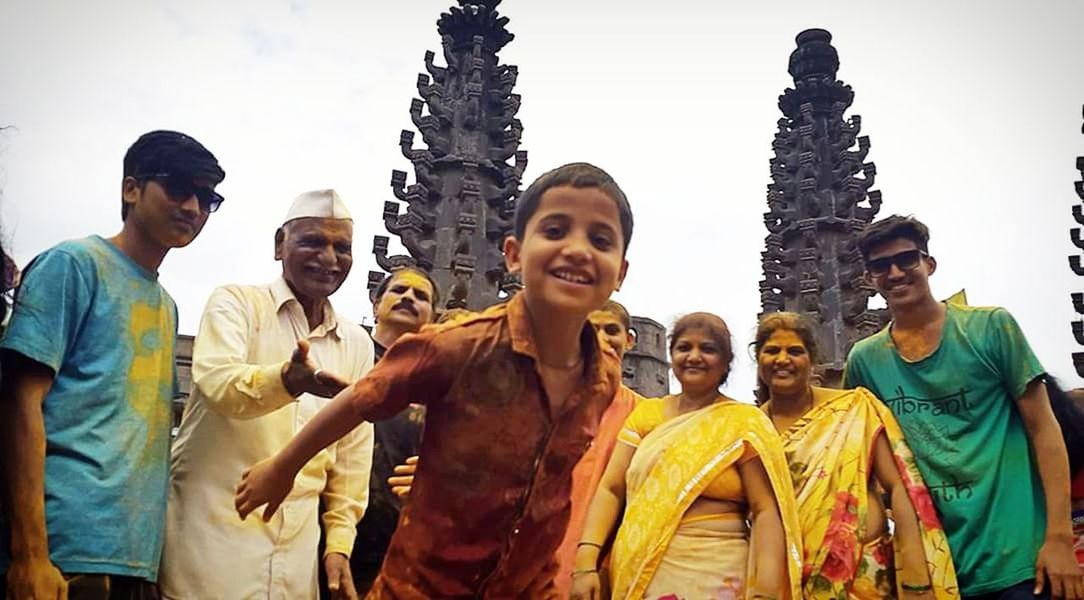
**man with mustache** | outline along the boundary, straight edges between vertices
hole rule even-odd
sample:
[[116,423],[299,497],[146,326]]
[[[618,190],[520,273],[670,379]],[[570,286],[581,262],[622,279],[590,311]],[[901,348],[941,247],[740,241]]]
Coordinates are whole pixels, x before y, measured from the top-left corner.
[[[398,521],[401,505],[400,496],[392,491],[388,479],[395,474],[395,467],[415,460],[420,444],[425,412],[423,404],[414,404],[390,419],[376,422],[372,474],[369,485],[369,506],[357,529],[358,533],[351,561],[355,584],[360,593],[368,591],[377,575]],[[435,284],[425,271],[412,267],[404,267],[387,276],[373,292],[372,299],[376,324],[372,333],[377,361],[401,335],[416,332],[432,320],[434,306],[438,300]]]
[[[964,599],[1007,600],[1041,597],[1084,599],[1084,575],[1073,554],[1070,514],[1069,471],[1066,448],[1042,380],[1045,372],[1012,315],[1001,307],[973,307],[938,302],[931,292],[928,278],[936,272],[937,262],[928,252],[929,229],[917,219],[893,215],[869,225],[858,240],[869,283],[884,297],[893,320],[888,327],[856,344],[848,357],[844,387],[865,386],[883,400],[896,415],[928,487],[947,537]],[[931,586],[900,582],[904,592],[929,593]]]
[[177,306],[158,281],[158,269],[169,251],[192,243],[223,199],[214,189],[226,176],[215,157],[195,139],[176,131],[151,131],[134,142],[123,157],[121,232],[107,239],[96,235],[65,241],[41,253],[25,269],[9,325],[0,347],[3,375],[0,402],[0,449],[5,475],[0,488],[7,492],[8,519],[0,519],[0,573],[6,572],[6,597],[12,600],[35,598],[140,599],[154,597],[162,544],[167,480],[172,397],[176,384],[174,350],[177,322]]
[[[161,591],[164,597],[180,599],[229,598],[317,598],[318,561],[323,563],[333,598],[356,598],[349,565],[356,524],[365,510],[372,448],[372,425],[366,423],[321,452],[301,469],[294,489],[273,520],[239,520],[231,505],[235,482],[247,465],[273,455],[347,383],[359,379],[373,364],[373,345],[365,331],[336,312],[327,298],[344,282],[352,265],[352,219],[341,199],[332,189],[304,193],[295,200],[274,238],[275,259],[282,262],[282,276],[267,285],[229,285],[216,289],[207,303],[193,347],[193,387],[173,450],[165,548],[162,563]],[[326,545],[322,560],[316,555],[322,524]]]

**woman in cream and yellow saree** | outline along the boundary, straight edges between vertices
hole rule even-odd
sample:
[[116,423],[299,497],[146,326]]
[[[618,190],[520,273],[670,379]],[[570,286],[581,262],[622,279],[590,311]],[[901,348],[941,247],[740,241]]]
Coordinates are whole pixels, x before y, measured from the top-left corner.
[[605,598],[598,560],[619,523],[613,540],[610,571],[613,598],[688,599],[799,599],[801,552],[794,496],[780,441],[769,420],[754,406],[733,401],[717,390],[726,379],[733,354],[726,324],[715,315],[694,312],[675,323],[670,349],[673,369],[682,389],[681,394],[642,401],[628,419],[591,507],[576,558],[571,597],[579,599]]
[[[864,388],[842,391],[809,385],[817,353],[815,331],[806,318],[794,313],[771,313],[761,318],[753,345],[757,359],[762,407],[781,435],[794,486],[803,542],[803,597],[810,599],[873,599],[877,598],[940,599],[960,598],[949,548],[933,504],[899,426],[889,409]],[[886,514],[876,483],[889,494],[895,526],[893,540],[888,534]]]

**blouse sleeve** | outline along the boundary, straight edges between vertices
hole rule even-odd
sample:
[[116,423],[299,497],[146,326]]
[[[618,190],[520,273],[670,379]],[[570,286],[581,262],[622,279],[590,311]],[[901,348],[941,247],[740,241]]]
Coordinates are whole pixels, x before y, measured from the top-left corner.
[[652,430],[662,422],[663,398],[642,399],[626,420],[618,436],[618,441],[637,449],[644,436],[645,437]]

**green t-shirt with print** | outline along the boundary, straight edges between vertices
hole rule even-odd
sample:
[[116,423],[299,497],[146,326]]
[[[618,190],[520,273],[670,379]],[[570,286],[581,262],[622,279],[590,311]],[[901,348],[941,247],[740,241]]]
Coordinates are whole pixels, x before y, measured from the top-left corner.
[[897,417],[937,507],[951,549],[962,595],[972,595],[995,591],[1034,577],[1034,564],[1046,530],[1044,496],[1023,423],[1015,404],[1030,382],[1045,372],[1011,314],[1003,308],[971,307],[949,304],[940,345],[930,356],[914,362],[905,361],[897,351],[887,328],[856,344],[849,355],[844,381],[845,387],[865,386],[885,402]]

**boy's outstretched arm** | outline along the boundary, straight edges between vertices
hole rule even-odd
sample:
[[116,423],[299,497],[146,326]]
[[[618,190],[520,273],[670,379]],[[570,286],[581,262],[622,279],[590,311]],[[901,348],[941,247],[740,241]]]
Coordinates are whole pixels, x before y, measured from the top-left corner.
[[304,465],[322,450],[344,436],[364,421],[390,418],[408,406],[411,401],[423,402],[444,397],[459,366],[458,358],[463,354],[453,347],[437,350],[432,333],[405,334],[390,348],[373,370],[338,394],[309,421],[277,454],[254,465],[243,473],[235,495],[235,508],[242,519],[257,508],[266,504],[262,519],[268,522],[292,488],[297,474]]
[[293,487],[295,477],[302,467],[322,450],[344,436],[362,422],[354,406],[356,385],[342,391],[326,406],[317,413],[286,446],[275,455],[256,464],[244,471],[235,496],[235,506],[241,519],[260,506],[267,505],[261,518],[268,522]]

